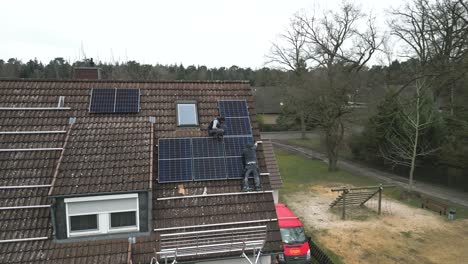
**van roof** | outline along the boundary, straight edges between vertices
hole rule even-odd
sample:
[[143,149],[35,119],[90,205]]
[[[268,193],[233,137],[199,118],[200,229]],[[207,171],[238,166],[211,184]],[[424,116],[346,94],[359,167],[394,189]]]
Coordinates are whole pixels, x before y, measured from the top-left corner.
[[302,222],[296,217],[296,216],[286,205],[282,204],[275,204],[276,211],[278,218],[279,227],[282,228],[286,228],[303,226]]

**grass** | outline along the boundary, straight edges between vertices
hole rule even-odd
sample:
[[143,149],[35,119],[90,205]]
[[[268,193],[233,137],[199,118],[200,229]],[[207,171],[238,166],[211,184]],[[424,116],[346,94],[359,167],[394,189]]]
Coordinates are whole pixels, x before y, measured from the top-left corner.
[[364,177],[357,177],[347,172],[342,170],[334,172],[329,172],[326,164],[320,161],[308,159],[276,148],[275,151],[283,181],[283,187],[280,193],[285,194],[298,191],[303,187],[307,185],[324,184],[336,182],[358,186],[373,185],[379,184],[377,181]]
[[[279,149],[275,149],[275,151],[283,181],[283,187],[280,192],[280,199],[284,202],[283,195],[299,191],[308,185],[326,185],[332,183],[338,183],[347,184],[355,186],[374,186],[383,183],[371,178],[361,176],[357,176],[343,170],[333,172],[329,172],[326,164],[317,160],[313,160]],[[456,210],[456,219],[468,219],[468,209],[458,205],[441,201],[437,198],[410,194],[402,188],[396,187],[394,188],[388,188],[384,190],[384,195],[408,205],[419,208],[426,197],[446,205]],[[313,139],[309,139],[303,142],[309,142],[306,144],[315,144]],[[299,143],[302,140],[292,140]]]
[[[318,230],[305,226],[304,227],[306,235],[310,236],[312,239],[325,254],[331,259],[334,264],[343,264],[344,262],[343,258],[327,248],[323,246],[317,238],[317,234],[321,234],[326,233],[329,231],[327,230]],[[313,264],[318,263],[316,264],[320,263],[312,257],[312,259],[311,263]]]
[[[283,186],[280,192],[280,201],[284,203],[286,196],[309,188],[306,188],[311,185],[328,185],[336,183],[353,185],[354,186],[373,186],[381,183],[370,178],[354,175],[346,171],[341,170],[334,172],[329,172],[326,164],[320,161],[310,159],[276,148],[275,152],[279,166],[283,181]],[[414,207],[421,207],[422,198],[414,195],[408,195],[406,191],[401,188],[396,187],[394,188],[388,188],[384,190],[384,195]],[[343,258],[322,245],[318,237],[322,234],[327,232],[327,230],[317,230],[312,227],[305,227],[306,234],[310,235],[314,241],[331,259],[334,263],[339,264],[344,263]],[[457,209],[457,219],[468,218],[468,210],[454,205],[449,205]],[[401,236],[412,237],[412,232],[401,232]],[[362,221],[367,219],[358,219]]]

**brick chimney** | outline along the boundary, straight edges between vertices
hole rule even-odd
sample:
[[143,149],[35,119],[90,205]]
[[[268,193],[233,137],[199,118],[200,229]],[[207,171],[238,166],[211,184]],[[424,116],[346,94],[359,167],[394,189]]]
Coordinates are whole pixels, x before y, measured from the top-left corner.
[[76,79],[89,79],[96,80],[101,79],[101,69],[97,67],[75,67],[74,70],[73,78]]
[[92,58],[88,60],[86,58],[85,60],[89,66],[85,67],[75,67],[74,70],[73,79],[77,79],[98,80],[101,79],[101,69],[97,67],[96,68]]

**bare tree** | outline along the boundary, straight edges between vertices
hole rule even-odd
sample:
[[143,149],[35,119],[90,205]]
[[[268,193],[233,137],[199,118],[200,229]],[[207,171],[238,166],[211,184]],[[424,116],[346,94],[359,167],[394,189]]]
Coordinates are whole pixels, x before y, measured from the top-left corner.
[[358,7],[352,4],[344,2],[338,11],[328,11],[321,16],[315,16],[309,17],[303,14],[297,14],[294,18],[288,31],[281,36],[282,43],[274,43],[269,57],[271,62],[281,65],[286,69],[294,73],[294,77],[291,81],[287,91],[291,96],[292,102],[301,121],[301,129],[305,138],[305,121],[310,120],[324,131],[330,170],[337,170],[338,150],[344,135],[344,118],[353,110],[349,105],[350,99],[357,90],[352,85],[352,80],[370,59],[380,45],[372,16],[365,16]]
[[363,14],[359,8],[351,3],[343,2],[339,10],[326,12],[323,16],[314,16],[310,17],[304,16],[297,17],[303,27],[303,33],[306,39],[309,57],[314,63],[315,72],[321,73],[321,81],[315,82],[314,89],[317,95],[313,96],[310,117],[324,132],[327,155],[329,162],[329,171],[337,170],[338,150],[344,136],[344,124],[346,116],[353,110],[348,103],[357,90],[352,81],[371,58],[381,43],[378,37],[373,16]]
[[438,0],[434,1],[424,0],[413,0],[401,8],[390,11],[393,19],[389,22],[393,35],[406,44],[407,52],[403,56],[416,59],[419,67],[415,71],[415,75],[421,76],[432,75],[439,73],[440,77],[431,85],[435,88],[433,92],[437,96],[448,87],[449,91],[449,97],[450,113],[454,115],[455,82],[461,78],[465,73],[465,69],[460,65],[468,53],[468,12],[467,5],[461,0]]
[[406,166],[410,168],[409,177],[409,190],[412,191],[413,185],[414,173],[418,160],[437,151],[440,148],[431,140],[424,140],[424,133],[429,133],[439,120],[427,81],[423,78],[414,81],[415,93],[409,98],[401,99],[399,111],[393,114],[394,120],[393,125],[386,129],[385,142],[379,146],[381,154],[386,160],[396,165]]
[[307,109],[310,103],[307,94],[306,76],[307,72],[307,62],[310,58],[306,45],[306,40],[302,31],[303,25],[301,20],[294,18],[291,21],[289,29],[285,33],[280,35],[280,42],[273,43],[268,59],[269,59],[268,63],[275,63],[279,65],[284,69],[293,73],[287,84],[284,84],[287,88],[284,93],[287,97],[287,107],[294,112],[299,119],[301,124],[301,130],[302,138],[306,139],[306,121],[308,113]]

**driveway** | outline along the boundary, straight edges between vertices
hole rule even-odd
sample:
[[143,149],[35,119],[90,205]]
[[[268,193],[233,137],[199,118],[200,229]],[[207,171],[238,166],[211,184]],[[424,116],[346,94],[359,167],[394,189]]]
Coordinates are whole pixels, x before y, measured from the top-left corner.
[[[281,140],[293,139],[297,139],[301,138],[301,132],[299,131],[286,131],[284,132],[263,132],[261,133],[261,137],[262,139]],[[306,134],[307,138],[318,138],[321,136],[316,132],[307,132]]]

